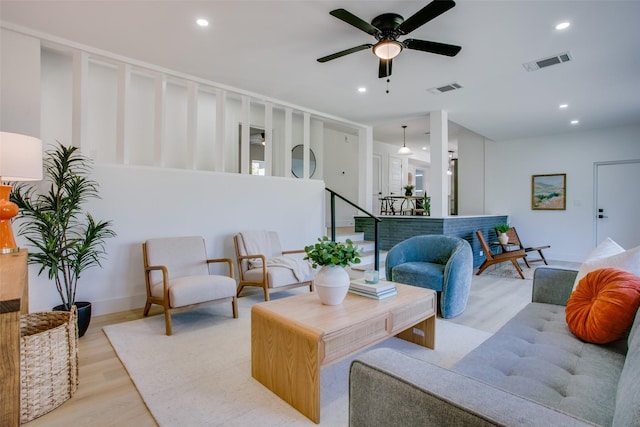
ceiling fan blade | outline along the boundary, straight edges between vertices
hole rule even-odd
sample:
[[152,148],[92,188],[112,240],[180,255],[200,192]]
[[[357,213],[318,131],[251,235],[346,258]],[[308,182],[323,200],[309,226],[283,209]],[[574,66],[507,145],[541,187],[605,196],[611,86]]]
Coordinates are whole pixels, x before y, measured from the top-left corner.
[[330,12],[331,15],[361,30],[369,34],[374,36],[380,32],[380,30],[369,23],[356,16],[344,9],[337,9]]
[[402,34],[407,34],[447,11],[455,6],[455,2],[452,0],[434,0],[426,6],[407,19],[398,27],[398,31]]
[[407,39],[402,42],[406,48],[416,50],[448,56],[452,57],[458,54],[462,48],[461,46],[454,45],[435,42],[415,39]]
[[358,46],[338,52],[321,58],[317,59],[318,62],[322,63],[353,53],[373,47],[373,44],[365,44]]
[[389,77],[392,73],[392,59],[384,60],[386,59],[380,59],[379,64],[379,78]]

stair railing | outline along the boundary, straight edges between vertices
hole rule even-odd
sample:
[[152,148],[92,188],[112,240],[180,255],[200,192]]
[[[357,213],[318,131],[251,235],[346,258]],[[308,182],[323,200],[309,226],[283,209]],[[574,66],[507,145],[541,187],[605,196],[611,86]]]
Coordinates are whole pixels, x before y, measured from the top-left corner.
[[329,188],[324,188],[330,193],[331,197],[330,201],[331,205],[331,240],[335,242],[336,240],[336,229],[335,198],[337,197],[365,214],[374,220],[374,269],[379,272],[379,224],[382,220],[377,216],[369,212],[342,196]]

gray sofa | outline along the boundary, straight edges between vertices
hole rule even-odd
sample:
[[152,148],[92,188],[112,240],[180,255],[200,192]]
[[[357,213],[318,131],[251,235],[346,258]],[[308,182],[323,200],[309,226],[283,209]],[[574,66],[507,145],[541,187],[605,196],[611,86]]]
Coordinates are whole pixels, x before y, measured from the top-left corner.
[[540,266],[535,272],[532,302],[486,341],[448,370],[389,349],[372,350],[358,357],[351,364],[349,386],[350,401],[349,418],[351,427],[396,426],[483,426],[488,425],[515,426],[640,426],[640,314],[636,315],[635,321],[627,338],[605,346],[581,342],[569,330],[565,321],[564,307],[570,294],[577,271]]

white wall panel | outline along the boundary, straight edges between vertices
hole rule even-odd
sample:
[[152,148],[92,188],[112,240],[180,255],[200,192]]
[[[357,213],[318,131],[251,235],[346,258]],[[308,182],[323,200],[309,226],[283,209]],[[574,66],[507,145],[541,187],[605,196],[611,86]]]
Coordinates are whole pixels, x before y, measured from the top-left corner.
[[131,76],[130,111],[129,115],[130,119],[129,131],[127,135],[127,148],[130,165],[149,166],[154,165],[154,131],[155,101],[155,85],[154,78],[151,76],[134,73]]
[[215,171],[215,160],[216,154],[215,150],[216,136],[216,95],[205,91],[200,91],[198,99],[198,122],[196,150],[196,169],[200,170],[211,171]]
[[41,110],[48,112],[42,115],[41,126],[41,137],[45,146],[55,144],[57,140],[64,145],[71,145],[72,95],[72,70],[73,66],[71,57],[47,50],[42,50],[42,77]]
[[187,90],[186,86],[169,82],[167,85],[165,109],[166,107],[165,124],[165,139],[163,149],[163,166],[173,168],[188,169],[190,165],[188,157],[187,142]]
[[98,162],[113,164],[117,162],[116,155],[117,133],[118,89],[118,72],[115,67],[104,64],[89,62],[88,77],[88,89],[87,104],[88,110],[87,119],[87,145],[90,149],[88,154]]

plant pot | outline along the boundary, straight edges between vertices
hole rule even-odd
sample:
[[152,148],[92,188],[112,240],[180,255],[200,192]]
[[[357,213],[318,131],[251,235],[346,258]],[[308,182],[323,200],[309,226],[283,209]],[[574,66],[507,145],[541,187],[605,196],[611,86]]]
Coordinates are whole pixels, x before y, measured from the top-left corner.
[[509,240],[509,238],[507,234],[505,233],[501,233],[498,235],[498,239],[501,245],[507,245]]
[[338,305],[342,303],[348,291],[350,282],[350,278],[346,270],[339,266],[324,266],[316,273],[314,280],[314,286],[316,287],[321,303],[327,305]]
[[412,190],[406,190],[405,192],[405,196],[412,196]]
[[[77,315],[78,337],[82,337],[88,329],[90,323],[91,317],[91,310],[92,310],[90,302],[80,302],[76,301],[75,305],[77,309]],[[64,305],[59,305],[54,307],[53,306],[53,311],[67,311]]]

